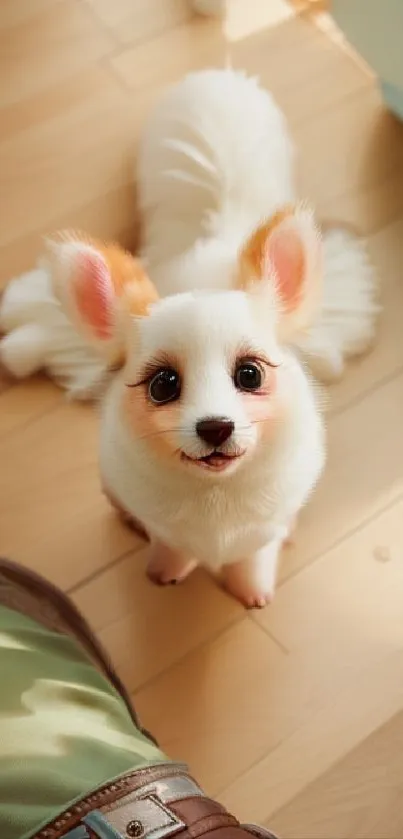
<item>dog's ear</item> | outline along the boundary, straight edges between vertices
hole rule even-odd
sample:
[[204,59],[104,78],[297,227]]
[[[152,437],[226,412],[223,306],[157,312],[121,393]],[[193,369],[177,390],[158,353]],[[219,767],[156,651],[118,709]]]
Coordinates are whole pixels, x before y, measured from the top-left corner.
[[114,363],[124,357],[126,330],[131,316],[140,317],[147,315],[150,305],[158,299],[157,292],[138,261],[118,246],[108,245],[65,234],[47,242],[51,273],[54,292],[67,316],[80,332],[85,334],[97,348],[100,353]]
[[289,338],[293,332],[306,329],[311,323],[320,298],[322,273],[322,250],[320,233],[311,210],[305,206],[286,208],[264,223],[249,238],[240,255],[238,282],[238,287],[249,290],[263,285],[269,292],[273,292],[279,305],[280,313],[279,324],[282,337]]

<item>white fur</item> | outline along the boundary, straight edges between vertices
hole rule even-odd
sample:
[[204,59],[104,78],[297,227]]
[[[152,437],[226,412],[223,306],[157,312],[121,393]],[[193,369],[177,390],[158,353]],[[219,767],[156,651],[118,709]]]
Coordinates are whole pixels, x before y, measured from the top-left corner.
[[[250,296],[242,292],[205,293],[187,293],[162,300],[148,318],[133,327],[137,353],[129,352],[129,362],[113,381],[104,401],[101,426],[101,471],[104,484],[118,502],[144,525],[153,542],[188,559],[192,558],[216,572],[228,565],[245,560],[257,573],[250,596],[243,598],[250,605],[259,605],[257,588],[264,599],[271,596],[279,550],[288,533],[293,519],[310,494],[322,470],[325,454],[322,422],[313,385],[294,355],[275,343],[274,314],[268,307],[266,322],[256,315]],[[181,401],[178,428],[174,433],[174,446],[195,458],[207,454],[212,449],[197,437],[195,427],[198,419],[213,415],[229,417],[235,424],[234,436],[220,448],[228,453],[238,447],[248,452],[233,470],[223,475],[212,475],[197,467],[184,465],[177,455],[164,460],[154,450],[152,438],[137,438],[119,409],[126,385],[135,382],[144,362],[161,351],[180,359],[185,386]],[[279,365],[278,389],[284,410],[278,423],[274,420],[269,440],[261,436],[263,426],[251,424],[229,374],[232,359],[245,343],[262,349]],[[271,557],[262,575],[262,552]]]
[[324,282],[322,303],[318,318],[310,332],[303,338],[299,338],[299,347],[303,352],[315,376],[323,382],[335,380],[343,374],[346,360],[363,353],[372,345],[375,335],[375,324],[380,308],[376,301],[377,293],[376,281],[373,268],[369,261],[364,242],[344,228],[335,227],[327,232],[324,237]]
[[[139,195],[145,223],[143,255],[148,262],[151,277],[163,295],[194,288],[230,288],[234,274],[238,252],[248,234],[282,205],[296,200],[293,166],[293,151],[284,118],[272,98],[255,80],[230,70],[212,70],[192,74],[168,91],[159,104],[144,133],[139,159]],[[316,374],[327,381],[341,376],[346,358],[364,351],[373,341],[378,310],[376,279],[363,242],[340,228],[324,234],[324,285],[321,311],[308,336],[298,339],[297,349],[303,352]]]
[[76,331],[61,308],[53,293],[49,268],[44,265],[9,282],[0,301],[0,329],[5,335],[0,342],[0,359],[9,372],[18,378],[23,378],[41,370],[46,370],[55,381],[68,391],[73,398],[78,399],[92,398],[100,389],[106,374],[105,363],[93,349]]
[[165,93],[144,131],[139,152],[138,171],[140,205],[144,222],[144,252],[152,280],[163,295],[192,288],[229,287],[231,282],[229,268],[234,267],[240,245],[257,224],[294,198],[292,175],[293,150],[287,134],[284,117],[269,93],[260,88],[257,81],[231,71],[210,70],[190,75]]

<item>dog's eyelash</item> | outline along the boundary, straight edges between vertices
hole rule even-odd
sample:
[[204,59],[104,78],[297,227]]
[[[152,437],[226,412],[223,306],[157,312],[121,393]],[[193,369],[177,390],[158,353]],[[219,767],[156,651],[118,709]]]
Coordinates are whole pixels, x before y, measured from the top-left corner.
[[259,364],[263,366],[275,369],[281,366],[281,362],[278,363],[272,362],[263,348],[259,348],[255,345],[249,344],[246,341],[238,347],[238,351],[236,357],[236,364],[251,362]]
[[264,367],[269,367],[273,369],[277,369],[281,366],[281,362],[275,363],[269,360],[265,355],[261,354],[257,354],[253,352],[246,352],[241,355],[237,360],[237,364],[252,362],[256,363]]
[[132,388],[136,388],[148,385],[153,377],[158,371],[159,367],[152,371],[145,371],[141,379],[137,381],[133,382],[125,382],[126,387]]
[[125,386],[129,388],[137,388],[143,385],[144,385],[148,384],[149,380],[149,378],[145,379],[144,379],[138,382],[131,383],[129,382],[125,382]]
[[[169,362],[169,360],[158,359],[150,362],[144,371],[142,378],[136,382],[126,382],[125,386],[129,388],[137,388],[149,384],[153,377],[164,367],[175,369],[177,369],[175,365]],[[236,365],[251,362],[258,364],[263,367],[268,367],[275,370],[281,366],[281,362],[275,363],[269,360],[265,355],[252,352],[245,352],[237,358]]]
[[256,360],[264,366],[268,366],[272,369],[276,369],[280,367],[281,367],[281,362],[277,363],[275,363],[266,358],[257,357]]
[[155,375],[164,369],[171,369],[177,371],[179,366],[167,357],[161,357],[159,358],[150,360],[143,369],[141,379],[133,383],[128,382],[124,384],[128,387],[133,388],[148,385]]

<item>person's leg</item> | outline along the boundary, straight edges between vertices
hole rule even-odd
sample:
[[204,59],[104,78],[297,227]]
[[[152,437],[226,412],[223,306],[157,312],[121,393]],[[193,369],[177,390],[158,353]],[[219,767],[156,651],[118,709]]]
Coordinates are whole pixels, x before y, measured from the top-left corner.
[[41,578],[12,563],[0,560],[0,836],[9,839],[149,839],[165,839],[179,833],[186,839],[196,831],[198,836],[213,839],[249,839],[252,835],[270,837],[266,830],[243,827],[217,803],[206,798],[185,767],[170,761],[140,724],[129,698],[106,655],[85,621],[68,598]]

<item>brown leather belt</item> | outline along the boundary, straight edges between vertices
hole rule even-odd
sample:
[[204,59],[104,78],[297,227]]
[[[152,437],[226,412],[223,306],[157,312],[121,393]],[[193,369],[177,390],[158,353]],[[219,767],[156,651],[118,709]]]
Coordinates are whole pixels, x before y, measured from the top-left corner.
[[268,839],[275,839],[266,830],[253,826],[243,826],[218,803],[205,797],[201,789],[188,774],[185,766],[175,763],[158,765],[124,775],[91,793],[75,804],[34,835],[31,839],[167,839],[180,834],[182,839],[196,839],[209,836],[214,832],[214,839],[251,839],[251,836]]

